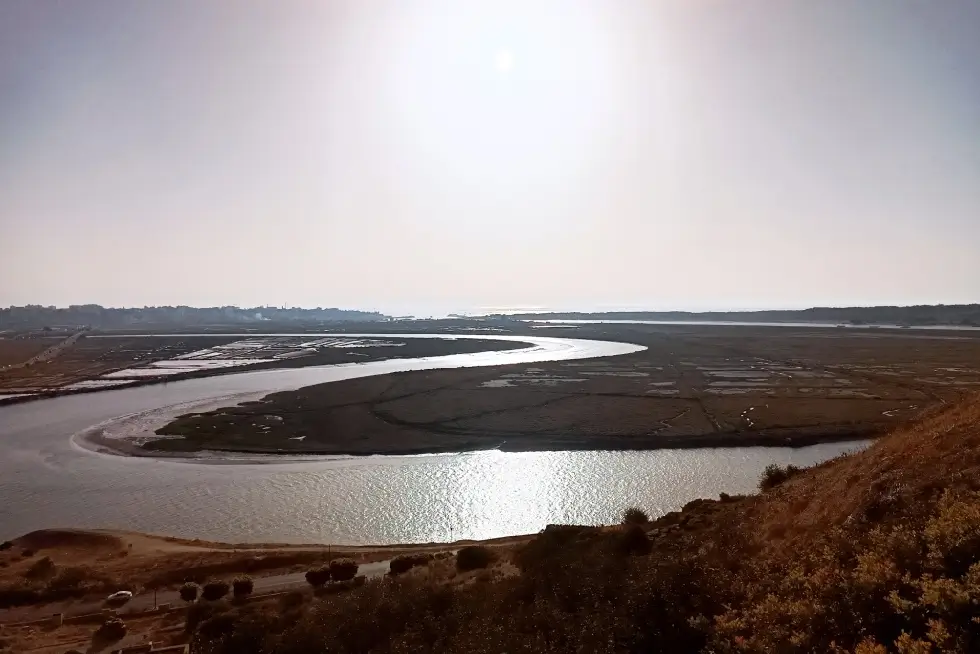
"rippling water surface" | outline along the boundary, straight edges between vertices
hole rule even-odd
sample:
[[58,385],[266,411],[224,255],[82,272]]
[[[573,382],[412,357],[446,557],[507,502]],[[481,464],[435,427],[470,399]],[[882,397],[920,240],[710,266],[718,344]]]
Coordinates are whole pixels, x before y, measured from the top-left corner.
[[404,457],[339,458],[269,463],[226,464],[130,458],[84,450],[75,444],[71,435],[120,416],[211,398],[294,388],[317,382],[403,370],[606,356],[634,351],[638,347],[613,343],[523,337],[518,340],[535,342],[535,349],[357,365],[256,372],[51,399],[0,408],[0,438],[5,450],[0,465],[0,538],[9,538],[35,529],[53,527],[119,528],[226,541],[331,542],[341,544],[420,542],[465,538],[484,538],[537,531],[552,522],[609,523],[628,505],[641,505],[654,515],[676,509],[693,498],[752,491],[762,469],[771,462],[811,465],[861,444],[828,444],[793,450],[785,448],[742,448],[641,452],[601,452],[477,453]]

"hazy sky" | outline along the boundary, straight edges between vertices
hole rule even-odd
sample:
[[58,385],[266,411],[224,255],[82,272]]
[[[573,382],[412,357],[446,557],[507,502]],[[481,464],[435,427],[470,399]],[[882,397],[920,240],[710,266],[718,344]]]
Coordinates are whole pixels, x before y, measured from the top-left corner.
[[342,306],[424,314],[497,307],[600,308],[751,308],[846,304],[980,301],[980,0],[950,0],[398,1],[228,0],[0,0],[0,304],[44,303]]

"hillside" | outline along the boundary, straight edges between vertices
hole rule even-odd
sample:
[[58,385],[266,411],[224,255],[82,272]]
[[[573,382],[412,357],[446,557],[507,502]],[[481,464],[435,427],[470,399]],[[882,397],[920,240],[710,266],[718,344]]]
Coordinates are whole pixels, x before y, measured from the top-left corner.
[[324,596],[283,613],[234,608],[200,625],[191,651],[296,654],[321,651],[588,652],[706,651],[711,652],[971,652],[980,649],[980,425],[980,400],[973,398],[935,411],[879,440],[871,448],[800,473],[758,496],[699,500],[646,526],[613,528],[549,527],[530,543],[503,554],[495,567],[476,577],[442,579],[433,572],[372,583],[346,594]]

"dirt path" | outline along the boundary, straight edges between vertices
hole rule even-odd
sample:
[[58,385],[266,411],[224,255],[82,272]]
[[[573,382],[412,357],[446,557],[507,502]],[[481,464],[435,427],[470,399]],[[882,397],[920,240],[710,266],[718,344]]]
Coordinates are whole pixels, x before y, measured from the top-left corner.
[[24,368],[42,362],[49,361],[55,358],[64,351],[69,348],[85,334],[84,330],[73,334],[62,341],[33,356],[29,359],[23,362],[0,367],[0,370],[7,371]]

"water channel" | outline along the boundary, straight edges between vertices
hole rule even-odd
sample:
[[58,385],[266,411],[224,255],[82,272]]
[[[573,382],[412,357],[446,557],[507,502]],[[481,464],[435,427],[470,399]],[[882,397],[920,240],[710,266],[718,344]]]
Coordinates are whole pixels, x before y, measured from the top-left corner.
[[220,541],[361,544],[424,542],[466,538],[486,538],[538,531],[549,523],[600,524],[614,522],[624,507],[637,504],[655,515],[676,509],[693,498],[751,492],[764,466],[771,462],[813,465],[864,443],[835,443],[802,448],[728,448],[634,452],[553,452],[505,453],[494,451],[418,456],[401,456],[238,459],[226,456],[189,461],[119,456],[86,446],[82,434],[96,426],[108,432],[138,416],[150,423],[180,407],[206,402],[232,404],[240,400],[317,383],[409,370],[482,366],[614,356],[644,349],[638,345],[567,338],[492,336],[531,343],[533,347],[515,350],[344,365],[257,371],[40,400],[0,407],[0,540],[38,529],[58,527],[117,528]]

